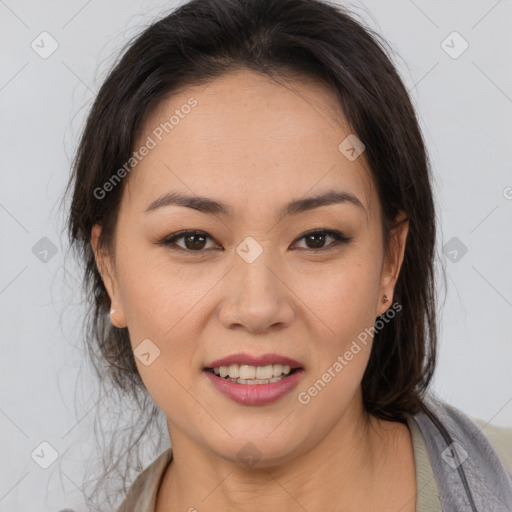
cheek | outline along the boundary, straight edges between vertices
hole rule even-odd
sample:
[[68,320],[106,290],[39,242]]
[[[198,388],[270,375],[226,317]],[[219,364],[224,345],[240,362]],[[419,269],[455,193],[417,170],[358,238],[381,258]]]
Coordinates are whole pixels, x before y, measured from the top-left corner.
[[[188,388],[195,371],[199,374],[197,363],[198,340],[204,327],[200,311],[209,290],[216,284],[211,274],[203,275],[197,271],[178,272],[169,262],[153,261],[147,257],[138,258],[131,255],[130,260],[125,260],[120,277],[121,284],[119,288],[138,371],[149,393],[167,417],[188,417],[191,400],[184,388]],[[146,365],[143,358],[137,357],[145,343],[148,347],[151,363]],[[201,265],[191,265],[198,270]]]
[[372,329],[375,323],[374,309],[379,290],[378,262],[361,255],[327,272],[320,272],[297,283],[297,296],[306,297],[303,315],[310,319],[310,338],[315,341],[310,350],[312,363],[308,377],[297,392],[297,397],[303,415],[312,418],[322,415],[325,421],[324,427],[335,423],[357,393],[370,356],[372,344]]
[[[131,254],[129,258],[119,262],[120,294],[127,321],[130,338],[140,376],[153,399],[169,417],[186,417],[187,392],[183,389],[188,387],[201,372],[198,363],[204,357],[201,353],[204,349],[201,343],[211,315],[211,294],[227,271],[220,268],[202,264],[180,265],[172,265],[167,258],[151,258],[147,255],[138,256]],[[158,355],[150,365],[146,366],[137,356],[146,340],[150,340],[149,347]]]
[[375,319],[374,315],[375,305],[379,292],[379,262],[367,253],[356,252],[334,263],[320,267],[314,272],[305,272],[301,274],[300,279],[294,279],[293,290],[301,300],[305,314],[309,311],[308,316],[317,320],[312,323],[317,326],[317,332],[325,333],[325,341],[331,340],[335,345],[339,346],[341,340],[347,340],[358,333],[366,327],[373,325]]
[[179,332],[184,319],[194,311],[200,310],[202,303],[206,298],[208,291],[212,289],[222,276],[220,270],[212,272],[212,267],[200,264],[184,265],[174,265],[165,257],[152,258],[142,255],[125,260],[120,273],[120,294],[127,321],[130,328],[139,337],[152,337],[159,339],[172,338],[173,332]]

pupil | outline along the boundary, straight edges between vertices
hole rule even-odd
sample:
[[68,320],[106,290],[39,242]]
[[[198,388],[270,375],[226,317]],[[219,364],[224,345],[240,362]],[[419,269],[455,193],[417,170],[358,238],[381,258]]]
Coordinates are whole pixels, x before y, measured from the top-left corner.
[[[312,248],[320,248],[322,247],[324,242],[325,242],[325,235],[320,233],[316,233],[309,235],[308,238],[310,241],[313,240],[313,243],[314,247]],[[315,237],[316,237],[320,238],[320,242],[317,241],[316,246],[314,241]]]
[[[202,242],[204,245],[204,236],[199,234],[191,234],[193,235],[188,235],[186,238],[186,244],[187,248],[191,249],[197,249],[197,248],[201,249],[202,247],[200,246]],[[196,237],[201,239],[203,240],[199,242],[199,248],[196,242],[194,245],[193,241],[191,247],[188,245],[190,241],[194,239]]]

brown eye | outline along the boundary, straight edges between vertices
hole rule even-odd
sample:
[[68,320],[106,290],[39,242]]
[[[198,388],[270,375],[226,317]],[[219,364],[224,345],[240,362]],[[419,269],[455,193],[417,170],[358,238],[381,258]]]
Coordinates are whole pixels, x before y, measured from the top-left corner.
[[[351,238],[345,236],[338,231],[334,230],[318,230],[311,232],[307,233],[298,239],[299,240],[305,239],[307,245],[306,249],[319,250],[328,249],[332,247],[340,244],[349,242]],[[326,240],[331,238],[335,241],[325,246]]]
[[198,234],[193,234],[189,235],[185,235],[184,238],[183,237],[186,248],[191,250],[195,250],[199,249],[200,250],[204,249],[205,241],[206,237],[204,235]]
[[[194,231],[190,230],[176,233],[166,237],[157,243],[173,249],[186,251],[190,253],[201,253],[207,250],[207,240],[212,238],[207,233],[200,231]],[[344,236],[341,232],[334,230],[327,230],[316,230],[305,234],[297,240],[305,239],[306,245],[305,249],[317,252],[329,249],[342,243],[348,243],[352,238]],[[183,239],[183,245],[176,243]],[[325,244],[330,239],[334,240],[331,243]]]
[[[185,231],[183,232],[174,234],[164,239],[159,243],[163,245],[192,252],[201,252],[205,250],[206,240],[211,237],[206,233],[198,231]],[[176,241],[183,239],[183,246],[176,243]]]

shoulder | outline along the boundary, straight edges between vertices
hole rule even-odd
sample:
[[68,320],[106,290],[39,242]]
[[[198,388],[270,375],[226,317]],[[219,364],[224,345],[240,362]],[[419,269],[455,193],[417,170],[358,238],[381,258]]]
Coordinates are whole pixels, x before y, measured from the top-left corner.
[[437,416],[446,427],[455,435],[455,439],[465,442],[466,448],[471,447],[474,455],[479,454],[481,463],[489,463],[490,460],[497,457],[503,466],[508,475],[512,480],[512,428],[493,425],[481,419],[472,416],[434,395],[430,394],[424,402],[437,413]]
[[162,478],[168,465],[172,458],[172,451],[170,447],[159,456],[141,473],[137,477],[131,486],[124,500],[119,507],[116,512],[145,512],[154,510],[158,489]]
[[478,426],[481,431],[487,438],[496,452],[507,472],[512,479],[512,428],[497,426],[489,423],[484,420],[470,416],[468,417]]

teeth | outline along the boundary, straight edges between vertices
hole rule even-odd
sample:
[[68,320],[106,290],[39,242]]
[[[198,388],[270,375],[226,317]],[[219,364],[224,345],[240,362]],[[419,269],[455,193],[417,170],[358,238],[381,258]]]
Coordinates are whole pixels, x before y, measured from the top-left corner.
[[260,385],[262,384],[273,383],[285,378],[285,375],[282,375],[278,377],[273,377],[270,379],[266,379],[262,380],[258,379],[252,379],[248,380],[237,378],[239,379],[237,379],[226,377],[226,379],[239,384],[253,385],[255,384]]
[[[255,368],[255,378],[256,378],[260,380],[265,380],[273,377],[273,365],[268,365],[266,366],[262,366],[264,367],[259,366]],[[281,373],[283,372],[279,372],[279,376]]]
[[238,365],[234,364],[232,364],[231,366],[230,364],[228,371],[228,375],[232,378],[239,378],[240,376],[240,368]]
[[[247,380],[251,380],[255,379],[256,375],[256,367],[247,365],[240,365],[239,368],[239,378],[242,379]],[[229,377],[233,378],[230,374]]]
[[278,364],[262,366],[257,366],[233,364],[229,366],[223,366],[213,369],[215,374],[224,378],[228,378],[242,384],[253,384],[271,382],[277,381],[283,375],[288,375],[291,370],[291,366]]

